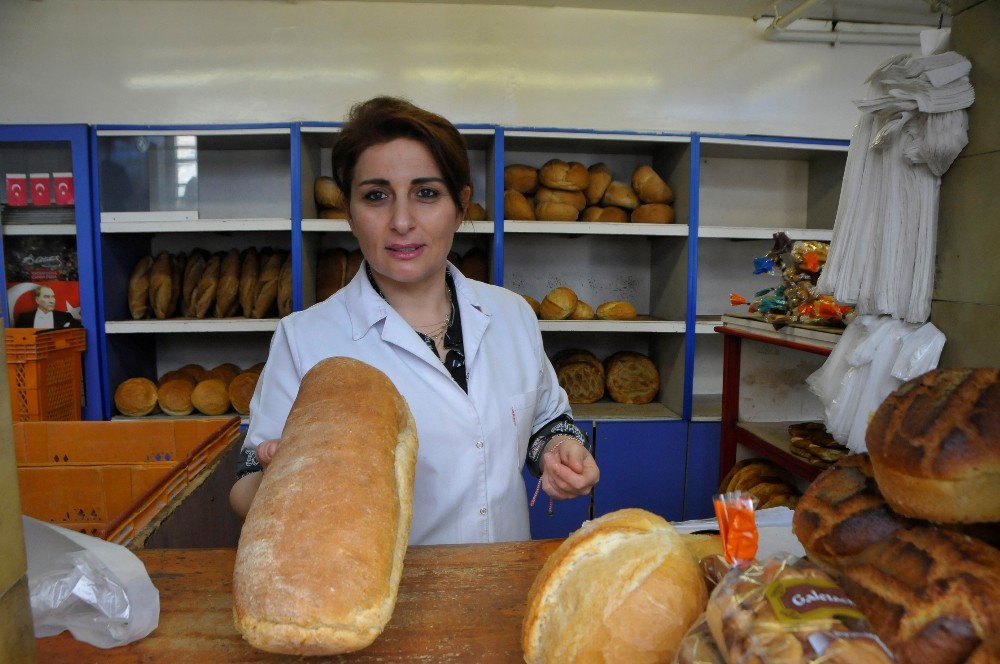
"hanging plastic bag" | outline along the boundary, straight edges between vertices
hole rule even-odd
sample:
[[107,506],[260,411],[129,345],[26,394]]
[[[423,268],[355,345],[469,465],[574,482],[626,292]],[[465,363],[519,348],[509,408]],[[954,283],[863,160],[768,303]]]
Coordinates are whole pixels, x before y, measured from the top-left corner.
[[159,613],[159,595],[141,561],[123,546],[85,535],[28,517],[22,517],[28,565],[28,584],[35,636],[39,638],[56,635],[68,629],[76,639],[100,648],[113,648],[141,639],[157,628]]

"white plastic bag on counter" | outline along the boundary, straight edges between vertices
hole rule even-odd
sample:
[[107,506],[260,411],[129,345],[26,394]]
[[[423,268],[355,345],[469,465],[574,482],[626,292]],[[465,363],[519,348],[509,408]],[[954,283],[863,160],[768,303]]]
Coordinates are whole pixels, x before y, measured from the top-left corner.
[[28,582],[35,637],[53,636],[68,629],[76,639],[100,648],[113,648],[141,639],[157,628],[159,615],[159,595],[141,561],[123,546],[85,535],[28,517],[22,517],[28,565]]

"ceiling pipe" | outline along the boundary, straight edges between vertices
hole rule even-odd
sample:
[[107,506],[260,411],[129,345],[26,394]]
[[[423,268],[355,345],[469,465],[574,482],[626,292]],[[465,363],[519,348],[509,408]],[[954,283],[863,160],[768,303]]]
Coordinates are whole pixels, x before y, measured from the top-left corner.
[[771,25],[775,28],[780,30],[785,28],[795,20],[801,17],[803,13],[813,6],[825,2],[825,0],[803,0],[786,13],[780,16],[776,15]]
[[764,37],[771,41],[791,41],[835,44],[868,44],[901,45],[909,46],[920,45],[920,33],[860,32],[833,30],[792,30],[776,29],[773,24],[764,29]]

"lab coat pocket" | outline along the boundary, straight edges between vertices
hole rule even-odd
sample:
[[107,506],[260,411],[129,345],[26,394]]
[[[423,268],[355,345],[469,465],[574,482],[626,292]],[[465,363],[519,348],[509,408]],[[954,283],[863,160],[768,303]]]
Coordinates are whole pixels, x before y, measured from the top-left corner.
[[510,410],[511,429],[513,433],[513,442],[516,447],[521,459],[526,454],[528,441],[532,428],[538,393],[537,390],[520,394],[512,395]]

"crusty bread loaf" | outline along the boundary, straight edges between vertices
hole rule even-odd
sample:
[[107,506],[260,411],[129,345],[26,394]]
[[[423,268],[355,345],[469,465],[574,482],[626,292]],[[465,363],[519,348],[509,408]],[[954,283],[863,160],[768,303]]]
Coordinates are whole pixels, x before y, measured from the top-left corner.
[[538,169],[530,165],[518,164],[514,164],[504,167],[504,190],[513,190],[522,194],[527,195],[533,194],[538,185]]
[[554,289],[545,296],[539,306],[539,316],[544,320],[563,320],[569,318],[575,308],[578,301],[578,296],[570,288],[561,286]]
[[153,412],[157,406],[157,387],[151,380],[141,377],[134,377],[123,381],[116,389],[114,395],[114,402],[116,407],[121,414],[134,417],[144,416]]
[[614,181],[610,183],[601,199],[601,205],[608,206],[614,206],[630,210],[636,208],[639,204],[638,196],[629,184],[618,181]]
[[283,317],[291,313],[293,308],[292,295],[292,257],[290,251],[285,257],[280,269],[278,283],[277,296],[276,300],[277,304],[279,317]]
[[641,165],[634,170],[631,180],[632,187],[642,202],[652,204],[663,204],[672,202],[674,198],[674,193],[667,183],[648,165]]
[[149,285],[149,308],[155,318],[163,320],[170,316],[170,304],[172,297],[173,281],[173,273],[170,254],[164,251],[159,253],[150,270]]
[[614,300],[605,302],[598,306],[595,312],[596,318],[604,320],[635,320],[638,315],[634,306],[626,301]]
[[703,611],[706,603],[705,583],[696,562],[680,535],[662,518],[644,510],[632,508],[612,512],[588,522],[569,536],[548,559],[531,586],[522,633],[523,657],[528,664],[579,662],[670,662],[688,628]]
[[587,303],[582,300],[578,300],[577,303],[569,317],[572,320],[591,320],[595,318],[595,314],[593,308]]
[[181,378],[175,378],[161,383],[157,390],[157,400],[161,409],[165,414],[173,416],[185,416],[191,414],[194,409],[191,398],[194,386],[191,381]]
[[177,370],[190,376],[194,381],[196,383],[208,377],[208,372],[202,365],[195,363],[190,363],[181,367]]
[[841,584],[896,655],[900,664],[948,664],[1000,662],[1000,551],[974,538],[930,526],[896,531],[874,544],[842,568]]
[[160,386],[171,380],[182,379],[190,383],[193,387],[196,381],[190,374],[179,370],[172,370],[164,373],[157,381],[157,385]]
[[531,221],[536,220],[533,203],[521,193],[512,189],[508,189],[504,191],[504,215],[505,219],[526,221]]
[[820,474],[808,487],[798,502],[793,518],[793,531],[812,561],[830,572],[849,562],[868,547],[900,529],[914,526],[912,521],[893,512],[882,496],[877,487],[868,455],[862,454],[845,457]]
[[235,249],[230,249],[222,258],[220,265],[219,277],[214,308],[214,316],[218,318],[235,316],[239,308],[239,291],[241,272],[240,252]]
[[201,320],[206,317],[214,304],[217,291],[223,253],[215,253],[207,260],[204,270],[192,295],[193,316]]
[[534,198],[534,202],[537,209],[540,204],[549,202],[565,204],[574,207],[578,213],[586,207],[586,198],[582,191],[569,191],[539,187],[536,192]]
[[551,189],[557,189],[569,191],[582,191],[586,189],[589,183],[589,172],[583,164],[578,162],[568,162],[558,159],[550,159],[539,170],[539,183]]
[[629,221],[629,216],[623,209],[612,206],[600,206],[594,205],[584,209],[580,219],[581,221],[598,222],[625,223]]
[[556,370],[557,380],[566,393],[570,403],[577,404],[587,404],[596,402],[603,397],[605,392],[604,373],[603,369],[597,370],[592,363],[584,361],[563,362]]
[[250,410],[249,406],[258,380],[260,372],[248,370],[237,375],[228,385],[228,393],[230,401],[234,409],[241,415],[248,415]]
[[883,400],[866,431],[866,441],[875,477],[882,493],[894,510],[903,515],[943,523],[968,523],[1000,521],[1000,419],[1000,370],[984,369],[937,369],[907,382]]
[[183,252],[171,255],[171,289],[170,298],[167,309],[169,318],[179,314],[179,306],[182,293],[183,277],[187,260],[187,255]]
[[618,351],[604,361],[607,393],[615,402],[627,404],[643,404],[650,403],[659,391],[660,379],[658,370],[654,363],[646,356],[632,351]]
[[223,363],[214,367],[207,372],[205,379],[210,378],[215,378],[220,380],[227,385],[238,375],[243,372],[238,365],[231,363]]
[[589,178],[588,185],[585,191],[585,197],[588,204],[595,207],[601,200],[608,187],[613,180],[613,176],[611,171],[604,163],[600,162],[592,165],[588,168]]
[[489,270],[487,253],[482,247],[474,246],[469,249],[462,258],[460,271],[467,278],[486,283],[489,283]]
[[551,201],[547,201],[535,204],[534,214],[536,219],[542,221],[576,221],[580,213],[576,206],[570,204]]
[[273,312],[277,297],[281,268],[286,254],[282,251],[275,251],[261,261],[257,285],[250,317],[257,319],[265,318]]
[[346,204],[342,192],[332,177],[326,176],[320,176],[315,179],[314,184],[314,195],[317,206],[321,208],[329,208],[346,209]]
[[483,221],[487,219],[487,211],[480,203],[472,202],[466,206],[463,217],[467,221]]
[[227,385],[223,380],[216,378],[207,378],[197,383],[191,395],[192,405],[202,414],[215,416],[224,414],[230,407]]
[[672,223],[676,217],[674,209],[670,205],[659,203],[648,203],[637,206],[631,213],[629,218],[631,223]]
[[537,318],[540,314],[540,303],[534,298],[528,295],[521,294],[522,296],[528,303]]
[[551,359],[552,366],[557,369],[565,363],[582,361],[590,364],[600,371],[603,378],[604,365],[592,352],[584,349],[574,348],[568,348],[560,351],[554,354]]
[[318,259],[316,281],[316,298],[318,302],[326,299],[342,288],[346,283],[347,253],[343,248],[337,247],[321,253]]
[[249,247],[242,252],[241,257],[239,284],[238,290],[239,312],[243,317],[250,317],[252,310],[256,287],[259,275],[259,255],[255,247]]
[[404,399],[385,375],[361,361],[336,356],[321,361],[305,375],[284,427],[278,451],[262,480],[241,533],[233,577],[235,626],[254,647],[277,653],[329,655],[363,649],[377,638],[393,613],[409,535],[412,512],[412,492],[417,446],[416,426]]
[[196,248],[187,259],[182,280],[180,312],[183,317],[195,317],[195,305],[194,294],[204,272],[207,262],[206,252]]
[[131,317],[135,320],[145,319],[147,315],[149,304],[149,287],[150,273],[154,260],[152,256],[143,256],[133,268],[128,285],[128,304]]

